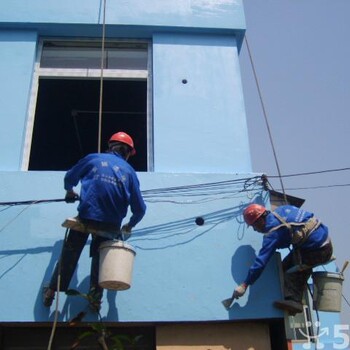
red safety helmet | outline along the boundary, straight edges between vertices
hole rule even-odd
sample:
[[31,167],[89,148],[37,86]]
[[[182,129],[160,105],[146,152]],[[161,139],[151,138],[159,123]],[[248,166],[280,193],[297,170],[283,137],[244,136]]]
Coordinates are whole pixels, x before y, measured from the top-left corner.
[[134,143],[133,140],[127,133],[123,132],[117,132],[110,137],[109,142],[109,143],[114,142],[120,142],[125,144],[131,147],[131,151],[130,155],[132,156],[136,154],[136,151],[134,147]]
[[251,204],[247,207],[246,207],[243,213],[244,218],[245,222],[249,225],[253,225],[266,211],[266,209],[264,206],[257,204]]

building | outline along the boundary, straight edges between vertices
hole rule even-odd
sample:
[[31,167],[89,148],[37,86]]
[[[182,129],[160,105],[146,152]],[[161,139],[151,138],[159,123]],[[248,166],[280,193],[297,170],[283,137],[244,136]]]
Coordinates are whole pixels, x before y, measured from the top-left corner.
[[[149,0],[107,1],[99,0],[31,0],[29,4],[19,0],[3,0],[0,4],[0,37],[1,107],[0,154],[1,202],[10,202],[63,198],[63,173],[83,155],[103,149],[111,133],[122,129],[134,136],[137,152],[132,164],[138,173],[148,208],[146,216],[129,241],[137,249],[132,288],[123,292],[106,291],[101,314],[105,323],[117,332],[144,335],[142,349],[167,349],[174,348],[219,349],[226,348],[287,349],[289,339],[298,337],[296,329],[312,328],[303,317],[299,326],[291,326],[288,317],[272,306],[273,301],[281,298],[279,253],[272,259],[258,282],[227,312],[220,302],[230,295],[235,285],[241,282],[260,245],[261,239],[245,226],[240,213],[246,204],[257,199],[268,204],[271,196],[264,188],[260,173],[252,173],[245,113],[238,57],[245,31],[242,0]],[[55,315],[54,308],[46,309],[41,302],[41,289],[50,276],[60,252],[64,231],[61,225],[65,218],[76,215],[75,204],[55,203],[36,203],[25,206],[8,205],[1,211],[0,260],[1,339],[3,348],[46,349]],[[54,348],[63,350],[82,329],[69,326],[67,322],[86,309],[86,300],[61,294]],[[82,292],[87,290],[90,260],[86,249],[71,287]],[[98,317],[89,312],[79,326],[85,329]],[[327,322],[336,323],[331,315]],[[101,70],[102,47],[104,64]],[[91,343],[84,348],[94,349]]]

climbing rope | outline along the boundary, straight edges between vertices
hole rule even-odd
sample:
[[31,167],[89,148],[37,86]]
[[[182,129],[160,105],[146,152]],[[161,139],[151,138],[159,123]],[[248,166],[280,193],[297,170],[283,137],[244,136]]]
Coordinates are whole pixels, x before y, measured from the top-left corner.
[[69,229],[67,228],[65,232],[65,235],[61,250],[60,257],[58,261],[58,272],[56,284],[56,290],[55,294],[56,300],[55,305],[54,320],[53,322],[51,331],[48,345],[47,350],[51,350],[53,342],[54,337],[56,332],[58,320],[59,312],[59,298],[61,282],[62,259],[64,245],[67,240]]
[[98,153],[102,152],[101,151],[102,125],[102,121],[103,99],[103,87],[104,75],[105,53],[105,28],[106,6],[106,0],[104,0],[103,5],[103,15],[102,34],[101,55],[101,64],[100,85],[100,89],[99,108],[98,129]]
[[282,177],[278,160],[275,148],[269,123],[265,107],[263,100],[261,91],[259,83],[257,76],[255,67],[248,42],[247,35],[245,35],[245,41],[249,58],[251,65],[255,81],[257,88],[260,101],[261,104],[264,117],[272,149],[277,170],[284,198],[285,204],[289,204],[288,203],[283,183]]

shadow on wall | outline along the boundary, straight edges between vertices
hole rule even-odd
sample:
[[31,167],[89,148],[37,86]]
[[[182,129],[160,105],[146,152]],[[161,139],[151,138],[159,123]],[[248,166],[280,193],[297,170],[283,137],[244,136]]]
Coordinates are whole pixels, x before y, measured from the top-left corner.
[[254,249],[249,245],[243,245],[238,247],[232,257],[231,264],[231,272],[233,279],[235,283],[239,284],[243,282],[247,276],[248,269],[254,261],[256,257],[255,249]]
[[17,261],[17,262],[12,265],[11,267],[6,270],[0,275],[0,279],[1,279],[8,273],[12,270],[28,255],[33,255],[50,252],[52,251],[52,247],[48,247],[41,247],[25,249],[5,250],[0,251],[0,256],[3,258],[14,255],[21,255]]
[[[234,281],[236,285],[240,284],[246,279],[249,268],[254,261],[256,257],[255,249],[254,249],[249,245],[244,245],[237,248],[232,258],[231,263],[231,273]],[[249,300],[255,300],[255,293],[256,293],[254,288],[249,288],[248,294],[248,299],[244,306],[239,305],[238,303],[234,301],[229,311],[230,316],[236,315],[239,309],[244,309],[245,305],[249,305]]]
[[[56,298],[51,307],[46,307],[43,305],[42,294],[42,289],[49,282],[61,252],[63,240],[56,242],[53,247],[45,251],[52,251],[52,253],[50,261],[43,276],[43,279],[40,285],[34,305],[34,321],[41,321],[46,320],[53,321],[55,316]],[[59,322],[70,320],[78,316],[79,313],[86,312],[86,316],[83,321],[97,321],[98,319],[96,312],[91,311],[87,300],[81,297],[73,296],[67,296],[65,299],[64,305],[60,307],[58,319]],[[106,319],[112,319],[118,322],[118,311],[116,305],[116,300],[117,292],[115,291],[108,290],[104,292],[103,302],[107,299],[108,305],[108,309]],[[89,275],[78,284],[77,272],[79,268],[79,263],[78,264],[68,288],[73,289],[83,293],[88,293],[90,282],[90,277]],[[65,296],[65,292],[60,292],[59,298]]]

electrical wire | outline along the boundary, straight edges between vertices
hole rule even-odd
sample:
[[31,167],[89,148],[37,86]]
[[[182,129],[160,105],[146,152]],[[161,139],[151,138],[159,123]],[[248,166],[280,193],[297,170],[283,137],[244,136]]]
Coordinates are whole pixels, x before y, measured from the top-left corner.
[[33,200],[20,201],[6,202],[0,202],[0,206],[7,206],[9,207],[19,205],[25,205],[30,204],[28,205],[35,204],[47,203],[58,202],[62,202],[66,200],[63,198],[61,199],[51,199]]
[[302,176],[309,175],[313,175],[326,173],[335,172],[346,171],[350,170],[349,166],[345,168],[341,168],[331,169],[318,171],[299,173],[283,175],[277,175],[279,176],[273,175],[269,175],[269,178],[277,178],[281,176],[282,178],[291,177]]
[[[233,196],[238,193],[254,191],[262,188],[262,183],[261,176],[254,176],[249,178],[242,178],[238,179],[192,185],[176,186],[173,187],[159,188],[141,191],[142,194],[145,201],[161,202],[164,196],[171,197],[191,197],[215,195],[225,195],[229,194]],[[4,205],[8,207],[27,204],[35,204],[57,202],[62,202],[66,200],[64,199],[52,199],[30,200],[24,201],[0,202],[0,206]],[[201,202],[199,199],[197,203]],[[9,209],[7,207],[3,210]]]
[[[321,189],[331,188],[342,187],[349,187],[350,185],[350,184],[339,184],[335,185],[322,185],[318,186],[302,187],[289,188],[285,188],[287,191],[302,190]],[[279,190],[278,188],[277,191]]]
[[192,185],[177,186],[173,187],[159,188],[147,190],[142,191],[143,198],[148,199],[148,198],[161,197],[165,195],[169,197],[174,196],[189,196],[198,195],[196,196],[208,195],[208,193],[213,194],[223,193],[227,191],[231,187],[235,187],[240,188],[240,191],[248,191],[256,186],[262,186],[261,176],[252,176],[254,177],[222,181],[217,182],[203,183]]
[[31,203],[33,204],[30,204],[19,212],[19,213],[9,221],[2,227],[0,228],[0,232],[1,232],[13,222],[25,211],[32,205],[35,203]]

